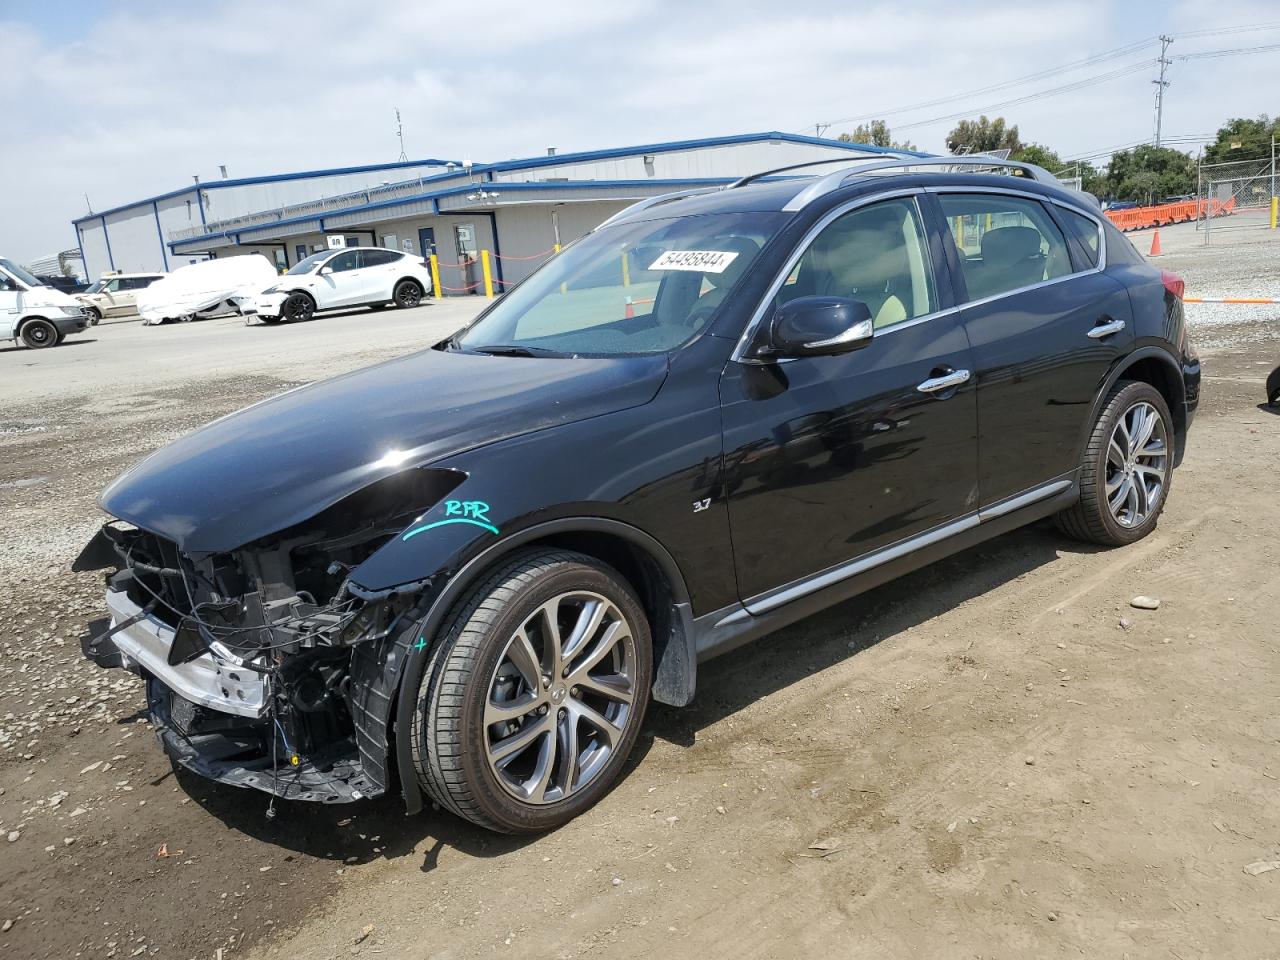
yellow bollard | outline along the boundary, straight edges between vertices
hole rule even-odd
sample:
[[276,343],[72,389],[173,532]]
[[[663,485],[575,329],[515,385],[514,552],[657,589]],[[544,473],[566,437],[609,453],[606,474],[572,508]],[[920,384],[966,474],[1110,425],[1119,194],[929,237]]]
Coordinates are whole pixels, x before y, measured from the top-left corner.
[[561,244],[557,242],[553,246],[553,250],[555,254],[559,254],[561,251]]
[[486,249],[481,251],[481,259],[485,297],[492,299],[494,294],[489,251]]
[[629,258],[625,250],[622,255],[622,280],[624,288],[628,288],[630,284],[629,269]]
[[1274,197],[1271,199],[1270,218],[1270,229],[1277,229],[1278,214],[1280,214],[1280,197]]
[[430,272],[433,286],[433,296],[437,299],[442,298],[442,291],[439,273],[438,257],[433,252],[429,257]]

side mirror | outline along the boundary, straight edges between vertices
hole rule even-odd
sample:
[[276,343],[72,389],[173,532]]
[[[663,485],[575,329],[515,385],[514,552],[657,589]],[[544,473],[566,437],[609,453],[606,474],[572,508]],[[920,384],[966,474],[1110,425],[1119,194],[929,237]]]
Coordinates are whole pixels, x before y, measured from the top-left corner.
[[810,296],[794,299],[777,309],[772,324],[768,354],[794,357],[842,354],[863,348],[872,341],[874,333],[873,322],[869,308],[865,303],[841,297]]
[[332,268],[327,266],[321,268],[319,272],[319,276],[326,276],[330,275],[334,272]]

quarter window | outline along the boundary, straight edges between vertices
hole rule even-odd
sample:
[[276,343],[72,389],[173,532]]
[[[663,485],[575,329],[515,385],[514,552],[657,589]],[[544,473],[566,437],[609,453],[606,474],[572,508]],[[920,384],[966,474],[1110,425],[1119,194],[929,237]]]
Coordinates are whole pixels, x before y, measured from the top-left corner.
[[1070,274],[1072,267],[1065,238],[1040,202],[1029,199],[1004,195],[966,194],[940,194],[939,200],[961,259],[962,271],[969,300],[988,298]]
[[1091,266],[1096,268],[1100,259],[1100,233],[1098,225],[1091,218],[1064,208],[1060,208],[1060,212],[1069,232],[1077,239]]
[[834,220],[816,237],[800,259],[778,294],[777,306],[803,296],[840,296],[867,304],[877,330],[936,311],[936,301],[927,246],[916,201],[904,198],[886,201],[854,210]]

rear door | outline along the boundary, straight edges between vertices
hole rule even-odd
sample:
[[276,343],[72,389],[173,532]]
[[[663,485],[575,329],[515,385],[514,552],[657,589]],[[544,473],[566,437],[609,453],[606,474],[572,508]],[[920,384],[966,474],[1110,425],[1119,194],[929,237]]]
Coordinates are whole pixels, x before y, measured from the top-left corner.
[[392,287],[398,276],[396,266],[402,258],[401,253],[384,249],[363,249],[359,252],[361,265],[358,271],[362,274],[360,285],[362,292],[363,302],[372,302],[389,301],[392,296]]
[[[1089,216],[1030,194],[972,188],[936,188],[934,214],[943,217],[963,323],[972,346],[976,370],[979,435],[979,485],[981,505],[987,507],[1046,486],[1073,473],[1078,465],[1080,440],[1095,397],[1113,364],[1133,340],[1132,312],[1126,289],[1104,272],[1101,224]],[[1097,240],[1093,249],[1077,241],[1092,229]],[[1063,226],[1069,216],[1074,240],[1069,244]]]

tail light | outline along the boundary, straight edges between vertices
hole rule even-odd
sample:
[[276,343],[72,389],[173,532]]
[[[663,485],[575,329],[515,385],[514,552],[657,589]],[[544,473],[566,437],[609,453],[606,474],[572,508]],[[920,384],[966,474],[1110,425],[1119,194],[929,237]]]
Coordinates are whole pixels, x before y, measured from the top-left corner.
[[1161,270],[1161,276],[1164,287],[1178,299],[1183,299],[1185,291],[1185,282],[1183,278],[1174,272],[1167,270]]

